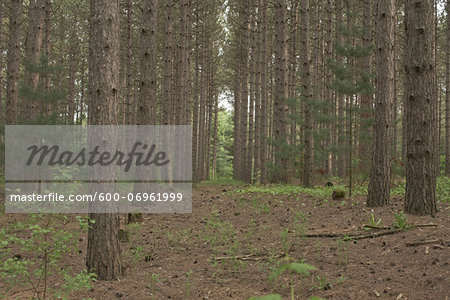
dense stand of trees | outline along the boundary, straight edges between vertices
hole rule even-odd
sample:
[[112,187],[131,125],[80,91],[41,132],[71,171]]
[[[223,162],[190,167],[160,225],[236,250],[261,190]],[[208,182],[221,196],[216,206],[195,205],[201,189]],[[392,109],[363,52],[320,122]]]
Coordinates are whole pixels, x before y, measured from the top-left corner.
[[[350,189],[354,177],[369,181],[368,206],[382,206],[389,202],[389,187],[394,175],[406,175],[405,212],[434,215],[436,211],[435,187],[436,177],[443,173],[450,174],[450,45],[449,6],[446,1],[416,0],[357,1],[353,0],[226,0],[164,0],[83,1],[55,0],[0,0],[0,120],[6,124],[131,124],[193,125],[192,157],[194,181],[207,180],[227,175],[224,166],[232,164],[232,178],[251,183],[298,183],[311,188],[317,176],[326,174],[348,179]],[[89,232],[88,267],[97,269],[100,279],[115,279],[120,274],[120,250],[117,242],[118,216],[113,214],[97,214],[95,224]],[[224,142],[223,134],[228,134],[233,143]]]

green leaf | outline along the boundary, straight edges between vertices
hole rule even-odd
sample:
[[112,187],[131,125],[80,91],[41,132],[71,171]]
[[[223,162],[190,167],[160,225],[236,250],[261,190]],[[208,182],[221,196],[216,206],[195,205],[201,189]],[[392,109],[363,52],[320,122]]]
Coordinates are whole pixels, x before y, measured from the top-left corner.
[[308,300],[323,300],[325,299],[318,297],[315,296],[308,298]]
[[280,268],[273,272],[269,278],[269,280],[273,280],[279,277],[281,273],[287,269],[288,269],[288,265],[286,264],[280,267]]
[[316,267],[313,266],[308,264],[303,263],[299,263],[293,262],[288,265],[289,270],[291,270],[299,274],[307,274],[310,272],[308,271],[316,270]]
[[282,299],[280,295],[278,294],[271,294],[273,295],[269,295],[258,297],[254,297],[247,299],[250,300],[280,300]]

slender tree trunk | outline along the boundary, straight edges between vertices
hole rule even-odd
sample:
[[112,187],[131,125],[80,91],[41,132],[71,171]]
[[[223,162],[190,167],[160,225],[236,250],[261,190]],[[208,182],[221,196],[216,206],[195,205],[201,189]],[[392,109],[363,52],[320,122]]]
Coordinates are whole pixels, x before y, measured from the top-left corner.
[[200,44],[199,40],[200,38],[199,11],[198,7],[199,1],[196,2],[197,6],[195,12],[196,16],[195,39],[195,45],[194,68],[194,78],[193,101],[193,132],[192,155],[192,162],[193,174],[194,180],[199,180],[199,116],[199,93],[201,92],[201,88],[199,84],[199,76],[200,54]]
[[254,119],[255,103],[255,96],[256,66],[256,29],[255,20],[256,22],[255,9],[254,4],[252,0],[250,8],[250,36],[249,47],[251,52],[250,56],[249,69],[250,86],[249,103],[249,125],[247,153],[247,164],[245,168],[246,172],[245,176],[247,182],[251,183],[253,179],[253,171],[254,145],[255,123]]
[[274,4],[275,8],[274,16],[275,20],[275,69],[276,67],[275,75],[274,108],[274,117],[273,121],[274,139],[275,146],[274,150],[275,154],[275,166],[276,170],[273,178],[274,182],[287,182],[288,159],[283,151],[283,145],[287,143],[287,128],[285,119],[287,108],[285,102],[288,93],[287,66],[287,22],[286,13],[287,9],[285,0],[276,0]]
[[394,60],[395,16],[395,0],[378,1],[377,8],[376,63],[377,70],[375,104],[374,139],[374,148],[372,162],[372,169],[368,192],[367,205],[370,207],[382,206],[389,203],[390,193],[391,136],[392,124],[392,119],[391,108],[394,97]]
[[[359,168],[362,173],[368,170],[369,162],[368,158],[370,154],[370,147],[369,140],[371,129],[369,125],[370,123],[373,99],[371,94],[361,94],[361,110],[360,121],[359,148],[358,155],[359,153],[360,164]],[[372,42],[371,29],[372,21],[372,0],[364,0],[363,5],[363,27],[366,32],[363,36],[363,47],[369,47]],[[371,74],[371,56],[367,55],[362,60],[362,65],[363,71],[367,74]]]
[[[297,95],[296,91],[297,85],[297,44],[298,22],[299,15],[298,8],[298,0],[293,0],[290,4],[290,21],[289,32],[290,30],[289,39],[288,52],[289,58],[288,67],[289,65],[288,84],[288,99],[295,99]],[[296,130],[297,124],[295,119],[290,120],[290,145],[293,146],[296,144],[297,137],[296,136]],[[296,170],[290,166],[289,171],[289,176],[290,178],[294,176]],[[292,109],[292,115],[297,114],[295,105]]]
[[172,16],[173,4],[172,0],[167,0],[165,3],[165,34],[164,49],[165,47],[164,56],[164,71],[163,94],[163,103],[162,107],[163,111],[163,120],[162,124],[166,125],[170,125],[170,118],[172,87],[172,73],[173,65],[172,42],[173,18]]
[[18,99],[19,67],[20,69],[20,41],[21,31],[22,9],[22,0],[12,0],[10,5],[9,30],[10,28],[7,62],[7,88],[5,108],[6,113],[5,120],[7,125],[14,125],[17,121],[19,112]]
[[268,108],[267,85],[267,29],[267,0],[260,0],[261,18],[261,46],[260,61],[261,83],[261,120],[260,143],[260,156],[261,178],[261,183],[266,183],[267,179],[267,140],[268,136],[267,125],[268,122],[267,117]]
[[211,179],[216,181],[217,177],[217,158],[218,138],[218,105],[219,99],[218,94],[217,92],[214,98],[214,139],[213,150],[212,171],[212,175]]
[[235,76],[234,83],[234,118],[233,120],[234,124],[233,141],[234,139],[233,148],[233,179],[240,180],[240,174],[239,174],[241,166],[241,156],[240,135],[241,137],[240,130],[241,132],[240,123],[240,111],[241,103],[240,105],[241,100],[240,85],[240,69],[235,71],[234,78]]
[[301,38],[301,50],[302,72],[301,80],[302,86],[301,93],[304,104],[305,127],[304,144],[305,150],[303,171],[303,186],[308,187],[312,186],[313,166],[313,129],[312,106],[311,102],[312,100],[311,77],[310,52],[310,33],[309,26],[310,28],[309,15],[309,0],[303,0],[300,5],[301,17],[300,16],[301,24],[301,29],[302,33]]
[[435,165],[436,141],[435,137],[436,131],[433,102],[434,88],[433,72],[434,67],[433,58],[433,2],[429,0],[407,0],[405,11],[406,33],[406,61],[405,65],[407,85],[407,140],[406,189],[404,210],[408,213],[421,215],[428,214],[434,216],[437,211],[436,202],[436,172]]
[[446,91],[445,118],[446,130],[445,137],[446,135],[445,142],[445,174],[450,177],[450,4],[448,1],[446,5],[447,17],[446,40],[447,44],[446,45],[447,54],[446,52]]
[[[339,93],[337,96],[338,108],[338,122],[337,131],[338,153],[338,157],[337,166],[338,176],[342,178],[345,177],[345,163],[346,157],[344,149],[345,149],[345,127],[344,112],[345,108],[344,105],[345,100],[343,94]],[[343,9],[344,5],[343,0],[336,0],[336,21],[338,27],[343,25]],[[344,40],[343,35],[340,30],[336,30],[337,38],[337,42],[340,46],[344,44]],[[338,55],[337,60],[342,63],[344,61],[344,57]]]
[[248,164],[247,149],[247,144],[248,140],[247,136],[248,130],[248,120],[249,88],[248,86],[249,82],[249,50],[250,42],[249,44],[250,32],[250,4],[247,0],[242,3],[241,21],[242,27],[242,41],[240,55],[241,69],[240,90],[241,88],[240,115],[240,131],[239,146],[243,149],[240,151],[241,157],[241,165],[239,179],[247,182],[249,181],[247,168]]
[[[75,87],[76,73],[78,65],[77,61],[78,57],[79,50],[78,52],[78,36],[76,31],[72,31],[71,44],[69,70],[69,85],[67,101],[68,115],[68,124],[73,124],[74,120],[74,116],[76,108],[76,101],[75,103],[76,95]],[[77,15],[75,12],[74,22],[76,25],[77,21]]]
[[126,48],[126,86],[125,105],[124,110],[125,108],[125,120],[124,124],[129,125],[134,124],[133,101],[133,79],[132,56],[133,52],[132,41],[133,36],[132,35],[132,23],[133,13],[132,0],[127,0],[127,24],[126,37],[127,41]]
[[[30,3],[30,8],[28,16],[28,31],[25,44],[25,54],[26,64],[32,65],[28,67],[25,79],[25,83],[32,92],[36,89],[39,79],[39,73],[32,70],[32,67],[38,65],[40,56],[43,36],[43,32],[45,11],[45,0],[32,0]],[[37,109],[39,106],[36,100],[33,100],[32,97],[24,97],[22,105],[22,109],[23,117],[28,120],[32,120],[36,115]]]
[[188,65],[188,35],[189,13],[189,8],[190,0],[182,0],[180,4],[181,6],[181,12],[180,29],[178,58],[177,75],[178,88],[177,89],[177,96],[176,100],[177,102],[176,125],[182,125],[187,118],[186,113],[188,99],[186,99],[186,78],[188,71],[187,69]]
[[[0,127],[1,125],[0,132],[1,132],[0,137],[0,143],[3,143],[4,130],[3,126],[5,125],[5,111],[3,103],[3,55],[0,55]],[[4,7],[3,2],[0,2],[0,53],[4,54],[3,53],[4,50],[3,45],[3,17]],[[0,167],[1,168],[3,169],[3,163]]]
[[[119,92],[119,54],[120,10],[118,1],[100,0],[91,0],[90,31],[89,78],[89,89],[90,105],[89,124],[94,125],[117,125],[117,111]],[[119,231],[119,215],[114,213],[90,213],[89,217],[95,221],[88,231],[88,239],[86,265],[88,270],[96,273],[99,280],[116,280],[121,273],[120,247],[118,235]],[[115,188],[115,183],[105,184],[105,192],[113,192]]]
[[[326,11],[326,35],[325,39],[326,47],[326,57],[331,59],[333,49],[332,45],[333,23],[333,0],[327,0]],[[333,162],[332,155],[329,151],[329,146],[332,141],[332,137],[328,137],[325,141],[324,147],[327,149],[326,168],[327,173],[331,174],[333,167],[332,160]],[[330,103],[330,108],[333,103],[333,89],[326,85],[325,88],[325,97],[326,101]],[[327,68],[325,69],[326,75],[325,83],[330,84],[332,81],[332,72]],[[333,133],[333,125],[328,122],[326,126],[330,135],[334,134]],[[332,110],[327,112],[327,114],[331,114]]]
[[261,105],[261,53],[262,49],[261,36],[262,2],[258,0],[257,7],[256,27],[255,36],[256,34],[255,43],[255,71],[255,130],[254,134],[255,138],[254,143],[254,175],[255,181],[261,181],[261,151],[260,147],[261,141],[261,124],[262,120]]
[[392,155],[395,159],[397,157],[398,141],[398,121],[397,123],[398,115],[398,52],[397,31],[398,15],[398,11],[396,7],[395,11],[394,22],[394,47],[393,45],[394,51],[394,95],[392,107],[392,150],[391,148]]

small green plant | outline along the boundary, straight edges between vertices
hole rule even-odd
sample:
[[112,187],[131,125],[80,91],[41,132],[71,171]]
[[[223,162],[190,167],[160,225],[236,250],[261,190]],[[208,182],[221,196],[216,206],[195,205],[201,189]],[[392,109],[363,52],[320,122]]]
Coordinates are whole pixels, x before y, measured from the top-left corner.
[[281,241],[283,248],[284,253],[287,255],[290,249],[289,238],[289,229],[284,229],[286,230],[282,230],[280,234],[281,236]]
[[348,263],[348,254],[347,252],[348,248],[348,244],[351,239],[350,237],[346,236],[345,236],[342,238],[337,240],[338,260],[338,264],[340,265],[341,263],[346,264]]
[[381,223],[381,219],[376,220],[375,215],[373,211],[373,209],[368,220],[368,224],[371,226],[375,226],[375,227],[380,225]]
[[190,293],[191,295],[191,284],[192,286],[191,280],[191,276],[193,272],[192,269],[185,274],[186,278],[186,282],[184,284],[185,291],[184,289],[185,295],[185,299],[189,299],[191,298]]
[[[27,223],[15,223],[0,230],[0,258],[3,262],[0,266],[0,277],[6,284],[6,293],[13,287],[20,285],[29,285],[33,291],[33,298],[38,299],[54,298],[55,297],[66,299],[68,295],[74,291],[91,288],[93,283],[96,279],[96,275],[85,271],[74,275],[71,272],[70,268],[61,268],[60,266],[66,255],[71,252],[78,250],[77,243],[79,236],[78,234],[58,229],[53,225],[59,220],[66,222],[67,217],[60,217],[53,215],[32,215]],[[64,281],[55,289],[49,288],[49,277],[54,274],[58,274]],[[19,248],[19,253],[11,253],[11,249],[13,245]],[[79,220],[82,229],[86,223]]]
[[138,266],[139,262],[139,261],[144,255],[144,247],[142,246],[138,246],[136,247],[132,247],[125,255],[128,260],[130,260],[136,270]]
[[326,276],[319,276],[318,275],[314,276],[314,278],[317,282],[317,284],[312,288],[309,290],[314,290],[312,289],[317,288],[319,290],[324,290],[331,287],[327,280]]
[[403,211],[399,213],[395,213],[394,217],[395,219],[394,224],[393,222],[393,227],[404,230],[409,228],[412,227],[408,224],[407,223],[407,218]]
[[150,295],[153,295],[157,290],[157,285],[161,283],[162,281],[160,278],[160,274],[156,273],[152,273],[149,278],[149,283],[147,286],[147,287],[150,291]]
[[[308,264],[295,262],[291,257],[287,256],[282,259],[282,263],[280,267],[273,272],[269,279],[271,281],[277,278],[284,272],[288,272],[290,281],[290,299],[293,300],[295,299],[294,278],[292,275],[295,273],[301,275],[306,275],[310,273],[308,272],[317,269],[313,266]],[[248,300],[281,300],[281,296],[278,294],[273,294],[271,295],[263,296],[261,297],[251,298]],[[321,299],[319,298],[309,298],[312,299]]]

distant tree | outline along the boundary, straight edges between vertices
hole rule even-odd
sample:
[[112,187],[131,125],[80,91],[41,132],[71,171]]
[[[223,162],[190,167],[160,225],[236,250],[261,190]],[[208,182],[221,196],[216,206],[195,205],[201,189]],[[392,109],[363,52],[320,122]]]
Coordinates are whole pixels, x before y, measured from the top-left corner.
[[275,162],[274,167],[273,181],[282,183],[287,182],[288,157],[286,153],[283,149],[287,143],[287,126],[285,121],[287,108],[285,100],[286,100],[288,94],[287,45],[287,15],[286,0],[275,0],[274,14],[275,24],[274,30],[275,38],[275,60],[274,64],[275,70],[275,79],[273,113],[273,138]]
[[303,177],[303,186],[307,187],[311,187],[313,174],[313,146],[314,148],[313,132],[314,126],[312,112],[312,102],[311,72],[310,43],[310,17],[309,19],[310,11],[309,0],[302,0],[300,6],[300,10],[301,14],[300,18],[301,22],[301,54],[301,98],[304,103],[304,124],[305,128],[304,143],[305,152],[304,150]]

